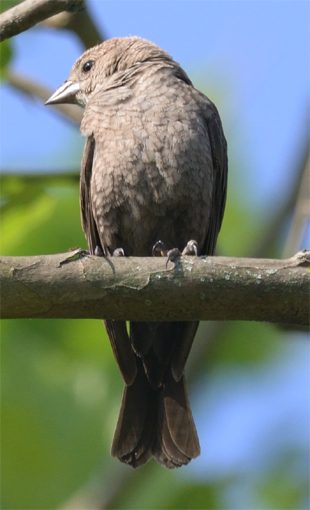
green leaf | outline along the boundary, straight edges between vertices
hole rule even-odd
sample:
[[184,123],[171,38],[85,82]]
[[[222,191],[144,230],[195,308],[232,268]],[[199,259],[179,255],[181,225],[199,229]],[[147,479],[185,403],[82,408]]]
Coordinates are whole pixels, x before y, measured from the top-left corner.
[[181,488],[173,493],[173,497],[168,504],[167,509],[188,509],[192,510],[201,509],[220,509],[220,505],[218,499],[218,489],[215,484],[188,484],[184,483]]
[[1,0],[0,5],[0,13],[1,13],[9,9],[10,9],[16,5],[22,2],[24,0]]
[[6,40],[0,43],[0,78],[1,82],[5,77],[5,74],[9,63],[12,57],[13,52],[12,51],[12,46],[10,40]]

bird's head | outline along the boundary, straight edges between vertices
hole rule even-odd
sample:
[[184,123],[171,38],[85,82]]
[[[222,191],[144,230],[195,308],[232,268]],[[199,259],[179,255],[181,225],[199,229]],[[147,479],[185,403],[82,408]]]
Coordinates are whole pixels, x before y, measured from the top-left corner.
[[172,58],[163,50],[153,43],[144,39],[135,36],[133,37],[116,38],[105,41],[101,44],[90,49],[83,53],[77,60],[73,66],[68,78],[55,92],[48,100],[45,104],[48,105],[52,104],[69,103],[77,104],[83,107],[87,105],[90,97],[99,89],[103,92],[114,89],[126,84],[136,76],[143,63],[161,62],[165,62],[171,65],[173,62]]

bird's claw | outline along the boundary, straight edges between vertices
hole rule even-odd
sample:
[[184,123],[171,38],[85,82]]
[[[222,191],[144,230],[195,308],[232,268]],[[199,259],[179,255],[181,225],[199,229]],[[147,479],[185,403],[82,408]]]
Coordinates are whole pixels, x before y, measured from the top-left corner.
[[198,256],[198,243],[194,240],[189,241],[184,249],[181,254],[178,248],[174,248],[168,251],[165,244],[160,240],[155,243],[152,249],[152,256],[155,256],[156,252],[160,252],[162,256],[166,256],[166,267],[167,269],[168,262],[171,261],[173,262],[182,255],[191,255]]
[[167,252],[166,265],[166,269],[169,261],[175,262],[175,260],[181,256],[181,253],[178,248],[173,248]]
[[96,247],[94,251],[94,255],[99,257],[103,257],[104,255],[102,250],[101,247],[97,246]]
[[198,256],[198,243],[194,240],[190,240],[187,244],[183,251],[182,250],[182,255],[191,255]]
[[160,241],[160,240],[156,242],[152,249],[152,256],[155,256],[156,254],[156,252],[160,252],[162,256],[167,256],[168,252],[168,251],[165,245],[162,241]]
[[117,257],[121,256],[125,256],[125,253],[123,248],[116,248],[113,252],[112,256],[117,256]]

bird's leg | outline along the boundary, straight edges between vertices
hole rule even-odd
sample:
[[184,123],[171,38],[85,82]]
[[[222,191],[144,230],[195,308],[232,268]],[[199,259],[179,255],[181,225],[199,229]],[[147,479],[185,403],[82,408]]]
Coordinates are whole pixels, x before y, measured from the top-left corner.
[[173,248],[168,251],[165,245],[162,241],[157,241],[152,249],[152,255],[154,256],[157,250],[161,253],[161,255],[166,257],[166,268],[169,261],[174,262],[176,258],[180,257],[182,255],[191,255],[198,256],[198,243],[194,240],[190,240],[185,247],[181,253],[178,248]]

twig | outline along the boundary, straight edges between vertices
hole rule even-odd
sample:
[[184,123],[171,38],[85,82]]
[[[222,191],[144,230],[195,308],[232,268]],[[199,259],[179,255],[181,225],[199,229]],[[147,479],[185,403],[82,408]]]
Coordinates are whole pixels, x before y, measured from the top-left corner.
[[30,28],[49,17],[57,14],[63,11],[76,11],[83,8],[84,0],[26,0],[4,12],[0,16],[0,41],[1,41],[14,36]]
[[296,203],[288,237],[283,252],[283,256],[287,257],[299,249],[306,227],[307,221],[309,221],[310,211],[309,189],[310,181],[310,157],[308,152],[308,157],[304,167],[303,173],[296,199]]
[[59,182],[63,185],[69,184],[73,184],[78,186],[79,182],[79,177],[78,172],[80,168],[74,167],[69,171],[63,172],[54,172],[53,169],[47,171],[43,173],[25,173],[20,170],[13,171],[1,167],[0,180],[0,190],[5,183],[10,181],[13,175],[13,179],[17,178],[22,182],[26,185],[34,186],[36,185],[45,186],[45,187],[50,185],[57,186]]
[[86,49],[90,48],[102,42],[106,39],[106,36],[100,32],[95,23],[86,6],[84,11],[75,13],[63,12],[44,21],[43,24],[49,28],[70,30],[77,35]]
[[[45,102],[51,96],[53,92],[47,88],[41,85],[37,82],[13,72],[9,71],[6,74],[6,78],[8,83],[17,90],[25,94],[31,98],[38,98]],[[54,105],[53,110],[59,113],[63,116],[69,121],[79,125],[82,118],[83,112],[80,108],[76,106],[66,105]]]
[[249,251],[246,255],[250,257],[259,257],[281,255],[281,251],[279,247],[283,226],[292,213],[296,199],[297,191],[297,186],[298,180],[296,180],[291,191],[287,197],[283,197],[283,200],[278,210],[274,211],[268,216],[267,221],[264,222],[264,233],[258,237],[257,241],[252,244]]

